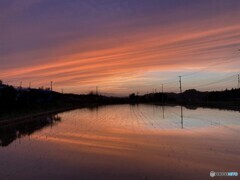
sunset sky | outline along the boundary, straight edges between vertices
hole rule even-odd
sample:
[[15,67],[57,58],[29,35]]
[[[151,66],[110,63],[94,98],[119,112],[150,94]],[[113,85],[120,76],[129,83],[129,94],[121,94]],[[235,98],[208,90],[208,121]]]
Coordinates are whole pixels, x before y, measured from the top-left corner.
[[240,25],[240,0],[234,0],[97,0],[0,0],[0,79],[4,82],[16,86],[22,81],[23,86],[27,87],[30,81],[35,88],[42,86],[47,87],[53,81],[55,90],[60,92],[62,88],[67,93],[87,93],[98,86],[101,93],[108,95],[126,95],[133,92],[146,93],[156,89],[160,92],[161,84],[164,84],[164,91],[179,92],[178,76],[182,75],[183,90],[194,88],[201,90],[218,90],[237,87],[237,75],[240,71]]

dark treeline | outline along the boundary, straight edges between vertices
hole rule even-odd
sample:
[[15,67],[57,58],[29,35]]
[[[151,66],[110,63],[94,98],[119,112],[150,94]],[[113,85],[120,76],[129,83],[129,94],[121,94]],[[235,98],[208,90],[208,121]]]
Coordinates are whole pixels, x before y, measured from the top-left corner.
[[198,106],[215,107],[229,109],[240,109],[240,89],[233,89],[229,90],[219,91],[201,92],[194,89],[190,89],[180,94],[181,93],[155,93],[147,94],[139,96],[135,94],[130,94],[129,99],[130,103],[154,103],[173,104],[189,105]]
[[5,114],[9,114],[19,112],[24,112],[26,113],[31,112],[45,111],[53,109],[64,108],[78,107],[95,105],[114,104],[129,103],[133,104],[140,103],[148,103],[181,104],[195,105],[206,106],[233,106],[239,108],[240,100],[240,89],[234,89],[222,91],[200,92],[193,89],[191,90],[187,90],[181,94],[177,93],[153,93],[142,95],[131,94],[127,97],[109,97],[91,93],[86,95],[67,94],[63,94],[56,92],[48,90],[39,89],[21,88],[15,88],[11,86],[1,84],[0,87],[0,119]]
[[7,119],[12,116],[24,115],[54,110],[87,106],[87,107],[92,106],[108,104],[112,104],[125,103],[127,102],[127,98],[108,97],[91,93],[85,95],[67,94],[63,94],[49,90],[40,89],[22,88],[15,88],[11,86],[1,84],[0,87],[0,119]]
[[194,89],[189,89],[191,90],[187,90],[181,94],[179,93],[152,93],[139,96],[135,94],[134,93],[129,96],[129,100],[132,102],[155,102],[176,103],[195,103],[216,102],[239,102],[240,100],[240,89],[234,89],[221,91],[201,92]]

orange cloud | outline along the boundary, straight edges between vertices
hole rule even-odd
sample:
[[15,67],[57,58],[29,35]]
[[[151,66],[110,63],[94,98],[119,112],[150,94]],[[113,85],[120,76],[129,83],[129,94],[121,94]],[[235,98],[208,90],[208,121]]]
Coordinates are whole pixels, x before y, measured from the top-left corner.
[[[16,84],[20,81],[33,81],[35,86],[47,85],[50,80],[54,81],[56,90],[60,90],[62,87],[69,88],[69,92],[73,92],[76,87],[86,90],[95,85],[101,86],[103,91],[111,89],[118,89],[126,92],[132,89],[121,86],[129,82],[144,86],[149,79],[143,77],[144,73],[151,71],[160,71],[165,72],[190,70],[192,69],[196,70],[209,65],[209,63],[221,61],[222,63],[227,59],[221,58],[233,52],[233,47],[240,43],[240,25],[233,23],[225,23],[223,18],[220,24],[210,28],[207,25],[213,21],[192,22],[186,22],[186,26],[184,31],[177,32],[175,28],[181,25],[177,23],[166,28],[158,27],[153,27],[145,32],[140,32],[135,29],[129,32],[124,32],[117,35],[113,35],[111,39],[105,39],[105,37],[101,37],[94,39],[89,38],[88,42],[73,41],[63,47],[59,46],[55,53],[61,55],[49,58],[43,56],[43,61],[39,64],[27,66],[27,64],[21,67],[15,68],[7,68],[0,71],[0,77],[8,81]],[[84,46],[86,46],[85,51],[73,52]],[[63,56],[62,53],[65,49],[66,46],[66,52]],[[221,67],[216,71],[223,71]],[[73,53],[68,53],[70,49]],[[35,52],[27,52],[31,54]],[[166,80],[169,77],[165,76]],[[40,52],[45,53],[42,50]]]

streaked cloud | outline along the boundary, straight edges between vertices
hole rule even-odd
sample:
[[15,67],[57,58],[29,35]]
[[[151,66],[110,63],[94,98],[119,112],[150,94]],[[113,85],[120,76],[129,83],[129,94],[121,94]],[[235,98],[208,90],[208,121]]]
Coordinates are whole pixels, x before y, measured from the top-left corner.
[[[56,8],[53,2],[49,4],[43,0],[35,4],[29,0],[24,2],[19,10],[25,14],[21,17],[11,16],[12,23],[19,19],[16,24],[7,25],[7,21],[3,22],[7,27],[0,31],[6,35],[0,45],[3,49],[1,53],[0,77],[8,83],[16,85],[21,81],[28,83],[30,80],[35,87],[48,85],[50,80],[54,81],[55,88],[59,91],[63,88],[68,92],[87,92],[95,86],[100,86],[103,92],[116,92],[120,94],[126,94],[133,91],[146,92],[153,88],[158,88],[161,82],[166,81],[170,78],[174,78],[176,74],[185,74],[200,70],[214,64],[212,68],[208,69],[210,78],[210,72],[222,74],[238,72],[239,62],[237,52],[240,42],[240,10],[240,4],[234,1],[231,6],[226,2],[217,3],[216,1],[197,3],[188,2],[186,6],[182,3],[174,5],[168,2],[142,1],[138,4],[132,1],[124,1],[120,3],[116,1],[109,2],[105,1],[99,2],[91,1],[87,3],[79,4],[74,1],[68,3],[60,1]],[[201,8],[211,10],[208,14],[200,12]],[[172,6],[167,12],[163,7]],[[17,12],[9,7],[9,11]],[[85,14],[76,10],[83,10]],[[199,79],[201,75],[193,77]],[[34,18],[40,21],[35,23]],[[37,12],[42,9],[42,14]],[[61,10],[62,14],[56,11]],[[34,9],[38,11],[34,13]]]

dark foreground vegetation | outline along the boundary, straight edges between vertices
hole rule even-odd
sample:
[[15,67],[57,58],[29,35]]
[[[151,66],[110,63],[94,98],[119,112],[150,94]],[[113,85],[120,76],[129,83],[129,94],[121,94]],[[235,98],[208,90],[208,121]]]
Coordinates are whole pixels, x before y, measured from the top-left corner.
[[49,113],[75,108],[84,107],[88,107],[107,104],[114,104],[123,103],[123,98],[116,98],[103,96],[90,93],[91,94],[85,95],[67,94],[63,94],[56,92],[48,90],[39,89],[21,88],[15,88],[11,86],[4,85],[0,85],[0,120],[11,119],[17,117],[28,115],[38,114],[42,112]]
[[46,116],[41,116],[37,118],[34,118],[34,120],[22,122],[23,123],[17,123],[6,126],[0,126],[0,146],[6,147],[7,146],[12,143],[12,142],[18,138],[24,137],[25,136],[29,136],[37,131],[39,131],[46,127],[53,126],[58,123],[61,122],[61,118],[54,114],[50,114]]
[[129,97],[109,97],[91,93],[86,95],[67,94],[63,94],[56,92],[48,90],[39,89],[21,88],[16,88],[7,85],[1,84],[0,87],[0,120],[13,119],[11,118],[34,114],[58,111],[74,108],[96,106],[101,105],[131,103],[129,104],[145,103],[166,104],[179,105],[177,104],[186,105],[208,107],[214,107],[218,108],[240,110],[240,89],[234,89],[222,91],[202,92],[194,90],[187,90],[181,94],[173,93],[153,93],[142,95],[131,94]]

